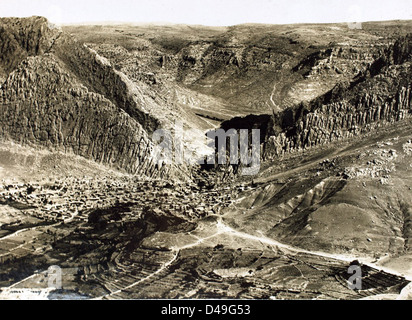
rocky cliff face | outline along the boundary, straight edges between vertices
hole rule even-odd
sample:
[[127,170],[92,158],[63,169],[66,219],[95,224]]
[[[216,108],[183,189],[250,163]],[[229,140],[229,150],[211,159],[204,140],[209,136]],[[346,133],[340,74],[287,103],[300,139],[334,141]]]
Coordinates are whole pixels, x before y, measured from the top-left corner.
[[150,153],[152,149],[152,144],[145,131],[140,124],[102,95],[89,91],[86,87],[72,80],[72,77],[52,55],[47,54],[40,57],[31,57],[22,62],[17,69],[10,74],[1,91],[0,102],[2,110],[0,117],[1,128],[0,135],[13,140],[22,144],[38,145],[67,152],[71,152],[102,163],[112,165],[116,168],[125,170],[132,173],[140,173],[149,176],[165,175],[164,169],[160,170],[150,161]]
[[123,110],[136,120],[151,134],[161,123],[149,113],[150,104],[139,89],[131,84],[129,79],[123,74],[115,70],[107,59],[98,55],[96,52],[79,43],[69,35],[62,33],[55,43],[51,51],[55,54],[78,79],[92,91],[103,95],[119,108]]
[[132,85],[127,77],[113,68],[108,61],[60,30],[54,28],[48,24],[46,19],[38,17],[23,19],[0,19],[0,49],[2,53],[0,63],[3,79],[0,89],[1,123],[0,136],[23,144],[46,147],[52,150],[71,152],[127,172],[154,177],[167,176],[174,168],[159,168],[151,158],[152,143],[149,136],[160,124],[159,120],[149,114],[144,108],[151,105],[137,87]]
[[0,26],[0,82],[3,82],[9,73],[24,59],[28,56],[43,54],[49,50],[59,32],[49,24],[45,18],[41,17],[33,17],[29,19],[7,18],[1,19]]
[[297,109],[288,109],[278,116],[270,120],[269,129],[266,133],[266,141],[264,147],[264,155],[268,158],[281,155],[286,152],[292,152],[346,138],[353,137],[381,126],[402,120],[411,116],[412,83],[411,78],[411,67],[412,35],[400,39],[378,59],[364,72],[360,74],[351,81],[338,84],[331,91],[307,104],[301,104]]
[[[412,99],[412,34],[399,39],[377,59],[350,81],[339,82],[331,91],[307,103],[302,103],[293,108],[289,108],[277,114],[256,116],[236,117],[222,123],[221,127],[226,130],[233,128],[259,128],[261,132],[261,155],[266,160],[278,157],[286,153],[297,152],[309,148],[330,143],[338,140],[351,138],[370,131],[402,120],[411,117],[412,113],[411,103]],[[314,62],[319,55],[317,54],[312,57]],[[323,53],[330,56],[332,51]]]

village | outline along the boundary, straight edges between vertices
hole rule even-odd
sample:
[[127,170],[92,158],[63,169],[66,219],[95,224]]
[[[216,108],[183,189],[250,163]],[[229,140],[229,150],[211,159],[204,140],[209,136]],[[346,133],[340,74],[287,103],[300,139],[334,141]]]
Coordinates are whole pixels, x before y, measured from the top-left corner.
[[[99,178],[93,178],[87,177],[79,178],[69,176],[65,178],[45,183],[18,183],[6,185],[0,185],[0,204],[8,205],[22,211],[22,213],[44,221],[53,222],[67,222],[77,219],[87,221],[88,215],[93,209],[106,208],[123,203],[132,203],[142,208],[149,206],[157,210],[165,211],[166,210],[174,215],[192,219],[201,218],[211,214],[218,214],[220,210],[231,203],[237,189],[228,187],[217,189],[202,188],[195,184],[189,184],[173,183],[161,180],[150,181],[129,177],[113,180],[107,177]],[[1,229],[7,228],[7,224],[2,224]]]

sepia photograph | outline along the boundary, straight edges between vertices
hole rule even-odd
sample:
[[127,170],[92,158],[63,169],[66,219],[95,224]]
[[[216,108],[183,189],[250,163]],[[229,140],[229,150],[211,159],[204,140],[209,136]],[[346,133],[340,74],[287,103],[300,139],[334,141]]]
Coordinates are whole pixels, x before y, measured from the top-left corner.
[[262,301],[275,307],[278,300],[412,300],[412,4],[410,0],[375,1],[369,0],[201,0],[0,0],[0,300],[100,300],[157,301],[152,314],[160,317],[181,316],[185,318],[216,317],[224,315],[257,317],[259,309],[253,302]]

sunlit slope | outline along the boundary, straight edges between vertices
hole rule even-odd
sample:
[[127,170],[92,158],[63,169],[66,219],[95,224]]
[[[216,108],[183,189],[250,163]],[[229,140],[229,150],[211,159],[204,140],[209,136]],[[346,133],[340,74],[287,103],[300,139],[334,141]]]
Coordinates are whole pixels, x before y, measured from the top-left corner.
[[237,228],[256,235],[263,235],[279,241],[309,250],[365,256],[380,258],[388,255],[396,257],[410,254],[412,227],[411,223],[412,187],[411,146],[410,121],[401,124],[398,129],[383,130],[378,138],[366,137],[357,142],[336,144],[319,151],[300,156],[303,165],[293,164],[296,158],[286,159],[284,169],[268,166],[261,171],[261,176],[256,178],[257,188],[245,191],[231,209],[226,211],[225,220]]

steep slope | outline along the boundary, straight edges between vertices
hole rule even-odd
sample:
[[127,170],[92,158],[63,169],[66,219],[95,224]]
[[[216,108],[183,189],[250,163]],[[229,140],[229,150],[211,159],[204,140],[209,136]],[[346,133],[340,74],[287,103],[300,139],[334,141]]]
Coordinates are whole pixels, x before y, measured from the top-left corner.
[[2,108],[1,119],[1,136],[18,142],[76,154],[130,173],[161,177],[172,168],[160,169],[151,157],[152,144],[149,137],[155,129],[172,126],[171,120],[166,118],[161,106],[149,96],[147,91],[130,81],[126,75],[114,69],[108,61],[89,48],[77,42],[74,38],[49,24],[46,19],[38,17],[20,19],[14,18],[0,19],[1,54],[0,65],[0,104]]
[[412,34],[400,39],[378,59],[363,73],[356,77],[352,81],[340,83],[326,94],[307,104],[301,104],[300,108],[287,110],[275,120],[265,146],[265,157],[303,149],[358,135],[384,125],[402,120],[410,116],[412,94],[411,69]]
[[73,80],[71,75],[63,69],[62,64],[49,53],[40,57],[31,57],[25,60],[9,76],[3,86],[0,97],[0,102],[2,106],[1,121],[1,135],[22,144],[38,145],[67,152],[71,152],[102,163],[112,164],[129,172],[152,175],[154,171],[149,159],[152,145],[146,133],[140,124],[125,112],[115,106],[112,102],[101,95],[88,91],[86,87]]
[[[62,33],[60,37],[56,40],[51,52],[56,55],[79,80],[92,91],[103,95],[119,108],[123,110],[136,120],[151,134],[160,124],[159,120],[151,115],[148,110],[153,104],[144,95],[139,88],[130,84],[130,80],[124,75],[116,71],[107,60],[101,57],[95,52],[79,43],[69,35]],[[152,106],[151,109],[156,108]]]
[[345,255],[355,254],[408,275],[412,275],[412,269],[410,264],[411,252],[411,231],[410,216],[412,176],[410,163],[411,123],[404,123],[395,127],[383,127],[378,135],[364,137],[355,143],[349,141],[341,142],[335,147],[330,146],[308,154],[286,159],[277,166],[270,167],[278,173],[268,175],[269,170],[263,170],[255,180],[255,187],[249,188],[240,194],[238,199],[224,214],[224,220],[234,228],[258,236],[262,236],[309,250]]

